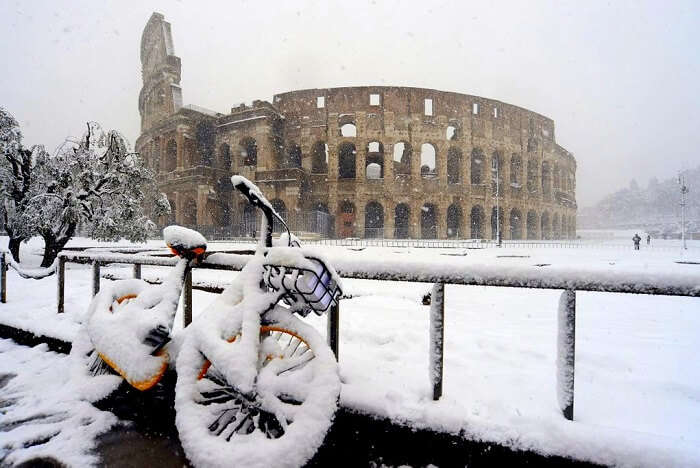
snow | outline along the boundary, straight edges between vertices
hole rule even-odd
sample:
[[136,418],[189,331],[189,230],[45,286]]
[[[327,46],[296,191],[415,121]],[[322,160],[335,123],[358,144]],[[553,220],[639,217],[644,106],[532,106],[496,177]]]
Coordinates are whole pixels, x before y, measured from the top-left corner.
[[[559,290],[447,285],[445,293],[444,380],[442,399],[434,402],[427,374],[430,310],[419,302],[430,283],[388,282],[343,278],[344,292],[352,298],[341,301],[340,346],[341,405],[415,426],[461,434],[470,438],[606,464],[624,466],[700,466],[700,368],[693,363],[700,350],[700,300],[696,298],[577,291],[575,415],[573,422],[564,420],[559,407],[557,378]],[[369,247],[359,252],[342,247],[306,247],[311,252],[321,252],[340,273],[358,273],[363,264],[402,275],[417,274],[416,268],[427,268],[426,279],[443,272],[472,274],[471,279],[484,280],[496,277],[499,269],[517,275],[540,271],[546,285],[561,284],[565,274],[588,279],[613,280],[619,285],[642,277],[647,285],[656,279],[682,282],[691,289],[699,284],[700,266],[677,264],[679,251],[673,247],[645,248],[637,252],[627,248],[554,249],[532,247],[466,250],[467,256],[444,256],[456,249],[394,248]],[[8,272],[8,303],[0,305],[0,323],[20,323],[27,329],[73,336],[91,300],[91,271],[88,265],[67,264],[66,314],[55,314],[55,277],[34,281],[23,280],[13,271]],[[204,318],[203,311],[215,301],[231,302],[235,298],[193,291],[194,325]],[[239,273],[211,270],[194,270],[193,283],[229,284]],[[207,260],[219,264],[244,265],[250,256],[228,256],[217,252]],[[143,278],[166,276],[171,267],[145,266]],[[304,322],[325,334],[326,318],[310,314]],[[699,242],[691,242],[686,258],[700,260]],[[130,267],[105,266],[102,271],[130,275]],[[29,265],[38,260],[30,255],[31,245],[22,249]],[[1,369],[18,369],[16,358],[7,365],[0,361]],[[181,310],[174,325],[181,329]],[[216,243],[216,248],[242,247]],[[54,455],[64,460],[62,452],[56,448]]]
[[14,466],[37,457],[55,458],[67,466],[88,466],[96,464],[99,460],[94,452],[97,436],[105,432],[119,421],[113,414],[99,410],[86,401],[79,399],[81,382],[71,380],[71,374],[67,371],[70,357],[50,352],[45,344],[30,348],[18,345],[8,339],[0,339],[0,377],[10,378],[0,392],[0,405],[2,412],[0,423],[0,461],[3,466]]

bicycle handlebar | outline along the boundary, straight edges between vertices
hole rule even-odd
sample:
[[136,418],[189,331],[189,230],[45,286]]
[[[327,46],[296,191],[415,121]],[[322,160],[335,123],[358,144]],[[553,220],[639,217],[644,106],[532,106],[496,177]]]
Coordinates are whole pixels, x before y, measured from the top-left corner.
[[248,180],[238,175],[238,181],[234,183],[234,178],[232,178],[233,187],[239,191],[252,205],[260,208],[263,212],[267,222],[265,237],[265,247],[272,247],[273,215],[279,220],[288,232],[289,244],[291,247],[291,232],[285,221],[274,211],[269,203],[259,191],[253,191],[247,181]]

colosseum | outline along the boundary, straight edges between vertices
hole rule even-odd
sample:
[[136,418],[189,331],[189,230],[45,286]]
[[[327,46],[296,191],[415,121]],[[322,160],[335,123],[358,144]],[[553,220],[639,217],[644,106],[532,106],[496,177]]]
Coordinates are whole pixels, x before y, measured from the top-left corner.
[[135,146],[156,174],[160,189],[167,195],[173,209],[171,219],[160,221],[227,231],[231,235],[252,235],[255,231],[256,213],[231,191],[230,176],[237,173],[254,180],[295,231],[324,237],[447,238],[504,239],[550,239],[575,237],[576,217],[575,187],[576,162],[573,155],[555,142],[554,121],[537,113],[492,99],[422,88],[377,86],[312,89],[275,94],[271,102],[259,100],[233,107],[228,115],[191,105],[182,106],[181,60],[175,56],[170,26],[161,14],[153,13],[143,32],[140,51],[143,85],[139,98],[142,131]]

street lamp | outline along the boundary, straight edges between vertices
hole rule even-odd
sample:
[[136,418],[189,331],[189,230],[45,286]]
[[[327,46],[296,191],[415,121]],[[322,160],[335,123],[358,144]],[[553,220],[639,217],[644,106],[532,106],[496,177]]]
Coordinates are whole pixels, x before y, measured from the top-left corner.
[[499,181],[500,159],[498,154],[495,154],[493,159],[492,168],[495,169],[496,179],[496,190],[495,194],[496,198],[496,228],[497,246],[502,248],[502,241],[500,227],[500,215],[499,196],[500,186]]
[[685,216],[686,196],[689,190],[686,184],[685,179],[685,173],[681,172],[678,177],[678,183],[680,187],[681,199],[680,203],[681,209],[681,226],[682,246],[681,255],[683,252],[683,250],[687,250],[685,231]]

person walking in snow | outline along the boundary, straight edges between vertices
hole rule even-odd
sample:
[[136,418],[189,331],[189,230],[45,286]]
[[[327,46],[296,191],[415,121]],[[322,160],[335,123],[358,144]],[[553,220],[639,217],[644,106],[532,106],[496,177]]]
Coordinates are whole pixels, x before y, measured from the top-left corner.
[[647,234],[647,236],[646,240],[648,247],[650,244],[651,237],[650,234]]
[[635,233],[634,237],[632,239],[634,243],[634,248],[635,250],[639,250],[641,238],[638,234],[639,233]]

